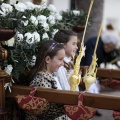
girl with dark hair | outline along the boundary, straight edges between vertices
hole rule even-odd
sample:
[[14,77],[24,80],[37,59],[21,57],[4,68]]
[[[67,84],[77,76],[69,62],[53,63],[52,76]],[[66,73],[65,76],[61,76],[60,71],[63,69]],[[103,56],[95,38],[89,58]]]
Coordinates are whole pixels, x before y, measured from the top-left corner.
[[[65,53],[64,46],[62,44],[55,42],[57,41],[49,40],[50,41],[46,41],[40,46],[36,61],[36,63],[33,70],[32,69],[31,80],[30,86],[35,87],[53,88],[54,89],[61,89],[59,82],[58,82],[57,78],[54,77],[53,72],[56,72],[59,68],[59,67],[64,65],[63,59],[65,55]],[[47,112],[43,114],[39,117],[33,116],[35,115],[26,114],[26,120],[54,120],[59,117],[63,115],[65,115],[64,106],[60,104],[50,103],[50,107],[48,111]],[[66,119],[68,118],[64,117],[65,120],[68,120]]]
[[[78,38],[76,33],[72,31],[68,30],[60,30],[55,34],[54,39],[54,40],[58,42],[58,43],[62,43],[64,46],[65,50],[64,65],[65,66],[61,66],[57,72],[55,73],[58,78],[60,83],[63,90],[70,90],[69,79],[70,76],[73,71],[73,64],[74,66],[73,57],[75,56],[77,48],[78,48],[77,45]],[[78,92],[78,87],[77,90]]]
[[[49,62],[52,62],[52,59],[53,61],[55,56],[59,57],[61,57],[63,56],[57,56],[58,54],[59,53],[64,53],[64,49],[63,45],[56,42],[57,41],[49,40],[49,41],[45,41],[40,47],[38,53],[35,65],[31,73],[32,73],[31,78],[33,81],[33,78],[38,71],[48,71],[50,72],[57,71],[57,69],[62,65],[60,64],[63,64],[62,58],[61,59],[59,58],[60,60],[55,61],[55,62],[52,67],[53,70],[52,71],[49,67],[48,69]],[[56,66],[55,65],[56,62],[61,62],[59,63],[60,65]],[[61,55],[63,54],[59,54]]]

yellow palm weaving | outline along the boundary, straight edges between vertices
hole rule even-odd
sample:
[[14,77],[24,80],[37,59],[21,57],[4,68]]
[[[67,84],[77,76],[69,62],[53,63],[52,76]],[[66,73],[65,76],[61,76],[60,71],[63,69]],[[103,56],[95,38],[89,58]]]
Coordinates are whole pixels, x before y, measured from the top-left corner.
[[80,68],[80,63],[82,58],[85,54],[85,48],[83,44],[84,39],[85,35],[88,22],[89,17],[92,7],[94,0],[91,0],[91,2],[88,13],[87,17],[84,31],[82,39],[81,46],[78,57],[77,58],[74,66],[74,70],[73,73],[70,77],[69,84],[70,82],[70,89],[71,91],[75,91],[77,86],[79,85],[81,77],[81,74],[79,74]]
[[101,23],[98,35],[95,47],[93,56],[91,64],[88,69],[83,79],[84,84],[85,82],[86,91],[88,91],[90,87],[96,80],[97,66],[97,60],[98,60],[96,56],[96,51],[98,44],[99,39],[102,29],[102,23]]

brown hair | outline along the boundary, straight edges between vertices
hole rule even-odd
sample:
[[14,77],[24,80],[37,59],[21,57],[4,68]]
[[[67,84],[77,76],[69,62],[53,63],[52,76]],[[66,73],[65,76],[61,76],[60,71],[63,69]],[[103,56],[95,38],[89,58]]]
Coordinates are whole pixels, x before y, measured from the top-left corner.
[[56,54],[57,56],[58,51],[65,48],[64,47],[62,44],[60,44],[53,40],[46,40],[48,41],[43,42],[39,48],[37,57],[35,65],[33,69],[30,73],[31,73],[30,76],[30,80],[32,80],[35,75],[38,71],[41,71],[46,70],[46,64],[45,60],[46,56],[50,56],[48,57],[53,58]]
[[70,30],[60,30],[55,34],[54,39],[54,40],[58,42],[59,43],[67,43],[70,39],[71,36],[76,36],[78,35],[74,32]]

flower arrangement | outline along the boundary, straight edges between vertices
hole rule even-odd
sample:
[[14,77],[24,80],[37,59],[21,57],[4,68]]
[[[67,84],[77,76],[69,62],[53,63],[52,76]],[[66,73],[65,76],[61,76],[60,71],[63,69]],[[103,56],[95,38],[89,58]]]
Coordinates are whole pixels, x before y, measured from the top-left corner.
[[[82,10],[81,11],[75,10],[71,10],[73,11],[61,11],[61,14],[63,18],[62,21],[63,21],[65,25],[64,28],[67,29],[65,28],[69,29],[68,28],[70,29],[77,25],[84,26],[86,22],[87,13],[86,12]],[[91,22],[91,19],[89,19],[89,26]]]
[[[58,13],[55,6],[51,4],[47,6],[45,6],[45,4],[40,5],[36,5],[30,2],[20,3],[22,2],[16,2],[16,3],[12,5],[4,3],[0,3],[0,29],[3,28],[7,28],[16,29],[16,34],[14,37],[9,40],[4,42],[3,45],[8,51],[9,52],[8,57],[4,62],[3,69],[5,68],[6,73],[7,72],[9,68],[11,72],[12,69],[12,74],[13,78],[19,79],[19,75],[22,73],[26,74],[26,71],[30,71],[31,67],[33,67],[35,63],[38,48],[42,41],[52,39],[57,31],[60,29],[72,29],[73,26],[79,23],[81,25],[85,25],[86,18],[87,14],[83,12],[77,11],[78,10],[63,12],[65,11]],[[73,20],[70,20],[72,16]]]

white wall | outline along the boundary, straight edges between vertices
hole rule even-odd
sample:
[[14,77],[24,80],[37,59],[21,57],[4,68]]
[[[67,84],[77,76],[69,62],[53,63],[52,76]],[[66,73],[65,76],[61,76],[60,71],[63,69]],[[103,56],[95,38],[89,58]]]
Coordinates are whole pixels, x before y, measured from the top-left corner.
[[104,0],[104,20],[105,24],[108,22],[113,23],[113,26],[117,29],[115,30],[120,30],[120,0]]
[[69,10],[70,8],[70,0],[53,0],[52,3],[53,4],[56,6],[58,12],[62,10]]

